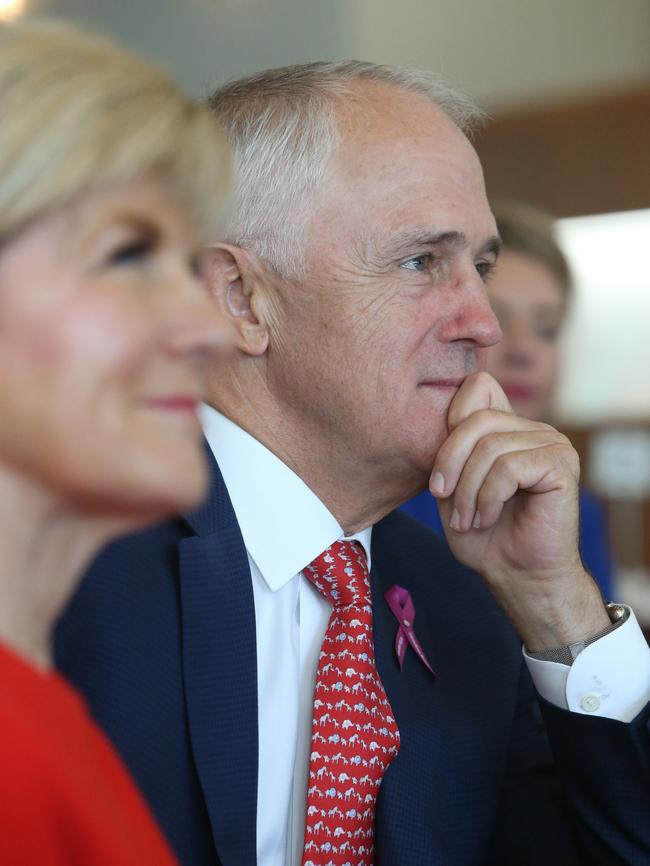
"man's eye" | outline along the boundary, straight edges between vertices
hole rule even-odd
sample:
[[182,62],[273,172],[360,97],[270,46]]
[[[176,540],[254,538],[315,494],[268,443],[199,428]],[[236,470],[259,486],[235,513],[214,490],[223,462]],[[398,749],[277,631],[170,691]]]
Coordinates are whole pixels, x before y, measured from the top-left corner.
[[147,238],[138,238],[123,244],[116,248],[109,256],[110,265],[128,265],[140,263],[147,258],[152,251],[153,247],[153,243],[151,239]]
[[431,263],[432,257],[430,254],[424,254],[419,256],[413,257],[407,260],[400,265],[403,269],[418,271],[425,271],[429,269]]
[[480,262],[475,265],[476,270],[483,282],[487,282],[494,270],[495,264],[491,262]]

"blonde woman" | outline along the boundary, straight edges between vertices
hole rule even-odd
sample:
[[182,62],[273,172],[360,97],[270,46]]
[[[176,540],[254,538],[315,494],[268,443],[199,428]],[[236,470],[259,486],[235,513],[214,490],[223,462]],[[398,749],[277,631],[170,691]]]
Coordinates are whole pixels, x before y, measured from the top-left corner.
[[185,99],[166,76],[130,54],[63,24],[39,23],[0,26],[0,683],[0,862],[5,866],[96,866],[167,866],[175,861],[138,792],[111,746],[92,722],[80,697],[52,668],[50,631],[91,557],[109,538],[199,502],[207,482],[196,410],[201,397],[204,360],[225,344],[224,329],[196,274],[201,231],[210,236],[230,177],[228,148],[209,113]]

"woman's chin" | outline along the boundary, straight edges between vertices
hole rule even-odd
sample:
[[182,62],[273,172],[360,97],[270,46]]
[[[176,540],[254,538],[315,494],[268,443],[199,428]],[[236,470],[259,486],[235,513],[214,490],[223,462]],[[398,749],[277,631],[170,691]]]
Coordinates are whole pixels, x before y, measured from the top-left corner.
[[94,517],[123,519],[125,526],[132,522],[134,527],[157,521],[198,507],[206,496],[209,482],[209,474],[204,455],[197,449],[196,454],[187,456],[183,461],[175,460],[173,464],[163,460],[157,463],[150,459],[136,463],[131,467],[121,466],[113,473],[97,471],[97,466],[87,473],[76,471],[73,476],[68,475],[60,492],[72,508],[90,519]]
[[148,483],[143,483],[139,489],[131,491],[127,496],[128,500],[127,507],[144,518],[148,516],[151,522],[194,509],[199,506],[206,496],[208,487],[208,477],[207,468],[202,460],[186,468],[183,472],[166,472],[159,475]]

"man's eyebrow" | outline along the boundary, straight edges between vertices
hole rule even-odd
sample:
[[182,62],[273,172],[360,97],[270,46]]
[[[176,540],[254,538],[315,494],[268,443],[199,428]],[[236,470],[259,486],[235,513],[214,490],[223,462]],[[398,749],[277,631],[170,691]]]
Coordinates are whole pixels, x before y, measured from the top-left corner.
[[[424,228],[419,228],[399,233],[390,238],[385,244],[381,252],[381,258],[391,261],[414,252],[414,248],[424,247],[447,246],[462,249],[467,247],[468,243],[466,235],[461,232],[453,230],[434,232]],[[501,242],[498,236],[492,236],[484,243],[478,251],[478,255],[491,254],[497,257],[501,246]]]

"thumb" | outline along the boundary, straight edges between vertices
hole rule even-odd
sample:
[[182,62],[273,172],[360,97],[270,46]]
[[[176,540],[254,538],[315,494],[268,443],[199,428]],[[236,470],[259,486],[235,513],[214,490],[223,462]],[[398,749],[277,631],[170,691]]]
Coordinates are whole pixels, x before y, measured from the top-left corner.
[[515,414],[502,388],[492,376],[485,372],[478,372],[466,377],[451,403],[449,407],[447,420],[449,432],[451,432],[468,417],[476,412],[489,409],[510,414]]

